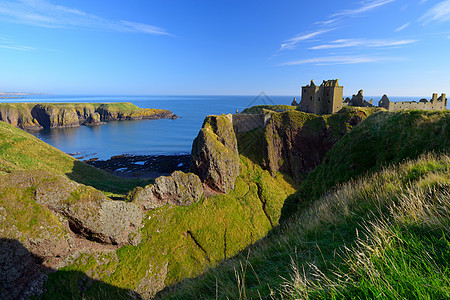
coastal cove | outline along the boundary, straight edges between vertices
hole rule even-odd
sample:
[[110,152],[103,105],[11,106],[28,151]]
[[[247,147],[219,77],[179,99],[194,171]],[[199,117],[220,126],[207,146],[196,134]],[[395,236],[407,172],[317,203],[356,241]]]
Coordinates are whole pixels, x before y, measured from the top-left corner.
[[[27,95],[22,99],[12,99],[3,103],[25,102],[30,103],[104,103],[129,102],[141,108],[167,109],[180,117],[175,120],[168,119],[123,121],[110,121],[100,126],[82,126],[74,128],[61,128],[45,129],[29,132],[43,141],[81,160],[97,159],[106,160],[113,156],[126,154],[131,155],[167,155],[190,154],[193,141],[202,125],[204,118],[208,115],[233,113],[241,111],[250,106],[264,104],[290,104],[294,96],[269,96],[264,95],[256,96],[122,96],[94,95],[71,96],[57,95]],[[419,100],[421,97],[391,97],[392,101],[411,100]],[[371,97],[377,102],[381,97]]]

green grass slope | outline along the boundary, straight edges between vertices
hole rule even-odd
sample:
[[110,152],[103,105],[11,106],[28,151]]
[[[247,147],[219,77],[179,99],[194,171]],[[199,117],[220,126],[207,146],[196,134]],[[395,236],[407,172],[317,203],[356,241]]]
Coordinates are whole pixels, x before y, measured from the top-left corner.
[[0,122],[0,173],[5,174],[17,170],[44,170],[55,174],[66,175],[72,180],[87,185],[92,186],[104,192],[108,195],[117,194],[125,195],[129,191],[137,186],[148,184],[148,180],[136,179],[126,179],[120,178],[81,162],[53,147],[41,141],[35,137],[21,130],[3,122]]
[[282,218],[287,218],[291,213],[301,209],[305,202],[314,200],[334,186],[367,173],[379,171],[383,166],[398,163],[405,159],[414,158],[423,153],[430,151],[445,152],[450,149],[450,111],[429,111],[407,110],[393,113],[382,111],[372,115],[342,138],[327,154],[323,163],[310,173],[300,186],[299,190],[286,203]]
[[[249,245],[264,237],[278,222],[284,200],[295,191],[280,173],[274,177],[241,155],[240,160],[240,173],[233,191],[228,194],[221,194],[203,199],[199,202],[187,207],[164,206],[150,211],[146,214],[142,231],[143,241],[137,246],[125,246],[113,253],[105,254],[83,254],[67,266],[50,275],[47,284],[48,292],[44,295],[44,299],[67,298],[79,299],[79,290],[76,286],[78,281],[83,279],[84,273],[95,280],[124,289],[134,290],[146,296],[150,296],[155,287],[173,284],[185,278],[197,276],[209,267],[237,254]],[[94,284],[85,291],[82,296],[89,299],[103,293],[107,297],[121,297],[128,300],[128,295],[117,296],[106,291],[100,291],[98,286]]]
[[[448,155],[448,112],[428,112],[406,111],[397,113],[381,112],[373,115],[356,127],[333,147],[323,164],[307,178],[305,182],[295,196],[310,195],[299,205],[290,208],[299,210],[283,225],[271,231],[267,237],[231,259],[208,271],[198,278],[188,279],[160,293],[159,299],[251,299],[255,298],[316,299],[378,298],[389,299],[415,298],[420,299],[444,299],[450,297],[450,172],[450,159]],[[371,142],[373,153],[361,153],[361,143]],[[318,186],[328,193],[323,196],[315,196],[313,190]],[[356,163],[375,159],[363,165],[353,173]]]

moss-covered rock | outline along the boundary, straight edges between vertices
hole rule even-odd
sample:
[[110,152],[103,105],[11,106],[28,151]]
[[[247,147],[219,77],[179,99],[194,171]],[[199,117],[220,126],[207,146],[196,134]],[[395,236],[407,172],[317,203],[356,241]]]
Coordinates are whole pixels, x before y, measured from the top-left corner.
[[100,192],[91,187],[78,184],[61,175],[57,175],[39,170],[31,171],[16,171],[0,177],[0,206],[5,209],[6,220],[5,225],[0,227],[2,237],[19,239],[36,255],[43,258],[58,256],[65,256],[69,250],[70,239],[67,235],[68,231],[64,225],[66,219],[71,230],[87,239],[106,243],[123,245],[139,243],[140,239],[139,231],[142,219],[142,212],[136,204],[110,200]]
[[202,183],[197,175],[190,173],[187,174],[180,171],[176,171],[169,176],[161,176],[156,179],[154,185],[149,185],[144,188],[138,188],[132,192],[131,198],[133,202],[145,210],[155,209],[156,208],[168,204],[180,206],[187,206],[199,201],[203,195],[204,192]]
[[75,232],[85,237],[90,240],[105,243],[121,245],[130,244],[136,244],[140,242],[140,233],[139,231],[142,219],[142,212],[138,206],[132,203],[127,203],[120,201],[112,201],[104,196],[102,193],[90,187],[80,185],[70,193],[70,197],[60,202],[55,207],[57,212],[63,215],[68,219],[70,228]]
[[213,190],[226,193],[233,189],[236,179],[239,174],[239,160],[236,136],[233,129],[233,125],[230,119],[225,115],[219,116],[208,116],[204,122],[202,128],[193,143],[192,150],[191,171],[199,176],[204,183]]

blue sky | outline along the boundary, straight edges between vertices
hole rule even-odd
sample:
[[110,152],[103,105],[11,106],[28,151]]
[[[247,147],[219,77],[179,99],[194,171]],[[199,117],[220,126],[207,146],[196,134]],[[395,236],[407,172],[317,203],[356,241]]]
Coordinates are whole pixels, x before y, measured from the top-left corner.
[[256,95],[263,90],[270,95],[299,95],[299,88],[313,79],[318,83],[325,79],[339,78],[345,95],[355,94],[360,88],[367,95],[416,96],[430,96],[432,92],[450,92],[450,0],[349,0],[345,1],[229,0],[163,0],[159,1],[141,0],[76,0],[24,0],[20,1],[0,0],[0,91],[24,91],[63,94],[243,94]]

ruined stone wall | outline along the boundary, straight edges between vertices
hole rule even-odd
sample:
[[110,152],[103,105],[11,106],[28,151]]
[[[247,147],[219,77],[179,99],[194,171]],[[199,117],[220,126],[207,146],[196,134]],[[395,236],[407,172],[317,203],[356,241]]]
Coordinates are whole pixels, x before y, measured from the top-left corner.
[[305,112],[312,113],[316,113],[319,109],[318,104],[316,100],[318,96],[319,89],[320,88],[315,86],[309,87],[311,86],[305,86],[307,87],[302,87],[301,91],[301,95],[300,110]]
[[253,130],[257,128],[260,128],[265,126],[270,118],[270,114],[230,114],[226,116],[229,117],[233,124],[233,128],[235,132],[245,132]]
[[338,111],[342,108],[343,104],[343,87],[339,86],[335,86],[337,87],[326,87],[324,91],[324,100],[323,104],[322,113],[329,114],[334,113]]
[[424,102],[417,102],[414,101],[410,102],[390,102],[389,105],[389,111],[408,110],[416,109],[421,110],[445,110],[446,106],[444,101]]

